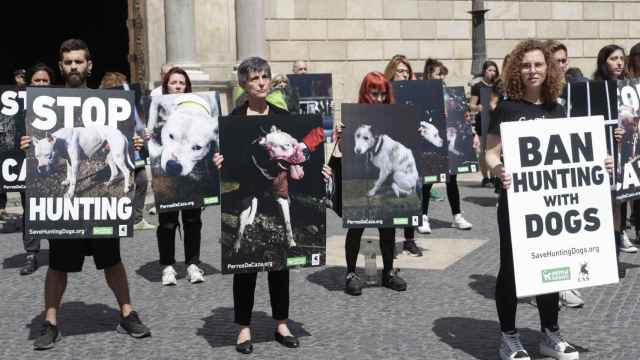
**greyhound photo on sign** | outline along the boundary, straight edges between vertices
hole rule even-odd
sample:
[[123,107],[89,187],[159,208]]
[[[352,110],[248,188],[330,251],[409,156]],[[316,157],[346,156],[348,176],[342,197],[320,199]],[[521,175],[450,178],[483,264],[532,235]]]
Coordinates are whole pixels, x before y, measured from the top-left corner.
[[37,238],[52,238],[123,237],[132,235],[133,155],[132,137],[134,132],[133,95],[125,91],[51,88],[28,88],[27,114],[25,119],[27,134],[32,139],[27,156],[27,234]]
[[222,170],[221,194],[222,232],[222,273],[234,273],[279,270],[294,266],[319,266],[325,263],[325,186],[321,172],[324,156],[322,120],[319,115],[294,116],[289,114],[268,116],[240,117],[234,116],[221,118],[221,152],[225,158]]
[[152,176],[152,186],[155,197],[157,211],[164,212],[195,208],[219,204],[219,179],[218,170],[213,166],[212,157],[219,147],[218,118],[220,114],[217,93],[209,92],[206,93],[193,93],[156,96],[150,98],[145,134]]
[[343,227],[419,226],[421,206],[418,195],[422,182],[418,171],[416,159],[419,149],[420,136],[415,125],[419,120],[419,115],[415,108],[405,105],[342,104],[342,111],[345,127],[341,150],[343,154],[342,166],[343,176],[342,193]]

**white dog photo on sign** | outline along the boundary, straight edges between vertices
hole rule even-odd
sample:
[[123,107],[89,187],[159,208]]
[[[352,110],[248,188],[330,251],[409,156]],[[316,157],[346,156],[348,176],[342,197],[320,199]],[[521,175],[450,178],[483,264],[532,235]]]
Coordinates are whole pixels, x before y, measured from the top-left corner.
[[[145,131],[153,180],[152,184],[156,197],[157,204],[174,204],[180,202],[194,202],[189,207],[199,207],[205,199],[218,197],[218,173],[212,162],[212,155],[219,148],[219,130],[218,125],[219,107],[216,92],[165,95],[152,97],[150,103]],[[173,207],[169,210],[177,210],[183,207]],[[218,203],[215,201],[206,205]]]
[[415,192],[416,186],[419,178],[414,157],[410,149],[409,149],[399,142],[394,140],[389,136],[385,134],[375,135],[371,125],[362,125],[355,131],[355,145],[354,150],[355,154],[366,155],[368,160],[379,169],[378,177],[373,186],[367,193],[368,196],[375,196],[384,182],[391,176],[392,181],[391,186],[396,197],[407,196]]

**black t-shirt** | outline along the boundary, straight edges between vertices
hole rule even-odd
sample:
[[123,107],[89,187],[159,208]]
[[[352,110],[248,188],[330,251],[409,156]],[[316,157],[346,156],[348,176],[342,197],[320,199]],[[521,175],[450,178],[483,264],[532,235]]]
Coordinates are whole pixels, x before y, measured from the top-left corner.
[[488,85],[483,81],[479,81],[471,87],[471,96],[475,96],[480,97],[482,87],[483,88],[490,88],[493,86]]
[[565,110],[559,103],[537,105],[524,100],[504,100],[498,104],[497,108],[492,114],[488,132],[489,134],[500,135],[500,124],[503,122],[518,121],[531,120],[543,118],[562,118],[567,116]]
[[[479,81],[471,87],[471,96],[475,96],[478,97],[478,103],[476,104],[481,104],[480,93],[481,95],[481,89],[486,88],[493,88],[493,86],[489,85],[488,85],[483,81]],[[475,133],[478,135],[482,135],[481,132],[482,132],[481,125],[481,114],[482,113],[478,112],[475,117],[474,126]]]

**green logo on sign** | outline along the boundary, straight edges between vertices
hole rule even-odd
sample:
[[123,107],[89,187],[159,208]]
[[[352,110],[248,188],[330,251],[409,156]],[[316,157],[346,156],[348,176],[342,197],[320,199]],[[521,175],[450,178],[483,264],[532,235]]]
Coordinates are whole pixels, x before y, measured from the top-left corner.
[[109,236],[113,235],[113,228],[111,227],[94,227],[93,230],[93,235],[96,236],[109,235]]
[[396,225],[408,225],[409,221],[409,219],[407,218],[394,218],[393,220],[393,224]]
[[542,273],[542,282],[544,283],[562,281],[570,280],[571,278],[570,271],[570,267],[561,267],[563,268],[548,269],[542,270],[541,275]]
[[305,256],[302,256],[298,257],[291,257],[287,258],[287,266],[301,266],[306,265],[307,261]]
[[135,162],[135,167],[142,167],[146,165],[146,164],[145,160],[138,160],[136,161]]
[[438,176],[428,176],[424,177],[424,184],[426,184],[438,182]]
[[459,173],[464,173],[469,172],[469,168],[466,166],[460,166],[462,167],[458,167],[458,169],[457,169]]
[[218,201],[218,197],[206,197],[208,198],[204,198],[203,201],[204,205],[207,205],[218,204],[219,200]]

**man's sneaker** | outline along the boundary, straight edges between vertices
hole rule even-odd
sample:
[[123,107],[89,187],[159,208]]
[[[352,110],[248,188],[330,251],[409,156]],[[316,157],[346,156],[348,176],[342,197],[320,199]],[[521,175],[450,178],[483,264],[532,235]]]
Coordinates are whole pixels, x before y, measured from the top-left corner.
[[638,251],[637,247],[634,246],[631,242],[625,230],[621,231],[621,245],[620,250],[621,252],[630,253],[637,253]]
[[423,255],[422,252],[415,242],[415,240],[411,239],[413,240],[405,240],[403,244],[403,252],[411,256],[420,257]]
[[461,230],[469,230],[472,228],[472,224],[467,221],[467,220],[463,218],[461,214],[457,214],[453,216],[452,226]]
[[518,332],[512,333],[514,334],[503,333],[499,350],[499,355],[501,360],[531,360],[529,355],[522,345]]
[[581,308],[584,304],[583,300],[580,293],[576,290],[568,290],[559,292],[559,296],[560,300],[559,302],[560,306],[563,306],[571,308]]
[[118,333],[127,334],[135,338],[142,338],[147,337],[151,335],[150,329],[141,322],[138,315],[136,311],[132,311],[127,317],[121,317],[121,320],[116,329]]
[[484,187],[492,183],[492,180],[490,178],[486,177],[482,179],[481,183],[481,187]]
[[62,337],[59,332],[57,326],[53,325],[48,321],[46,321],[42,324],[42,328],[39,336],[35,339],[34,344],[34,350],[45,350],[50,349],[54,347],[56,342],[60,341]]
[[387,273],[383,272],[382,277],[382,284],[383,286],[396,291],[404,291],[407,289],[407,285],[405,281],[397,275],[397,270],[392,270]]
[[154,215],[157,213],[157,210],[155,206],[151,207],[148,211],[149,214]]
[[346,275],[345,289],[345,293],[353,296],[357,296],[361,295],[362,291],[363,284],[359,276],[355,272],[351,272]]
[[175,285],[177,284],[176,277],[177,273],[173,267],[174,266],[166,266],[162,271],[162,285],[165,286],[171,285]]
[[194,264],[192,264],[188,266],[187,271],[187,280],[189,280],[192,284],[204,282],[204,271]]
[[429,223],[429,219],[427,215],[422,215],[422,225],[417,228],[417,231],[422,234],[431,234],[431,228]]
[[579,352],[561,337],[559,330],[551,331],[545,328],[539,350],[542,355],[548,356],[560,360],[575,360],[579,359]]
[[149,223],[144,219],[143,219],[139,222],[134,224],[134,230],[155,230],[157,226]]
[[26,256],[26,260],[24,265],[21,269],[20,271],[20,275],[28,275],[34,273],[37,269],[37,259],[35,254],[29,254]]

